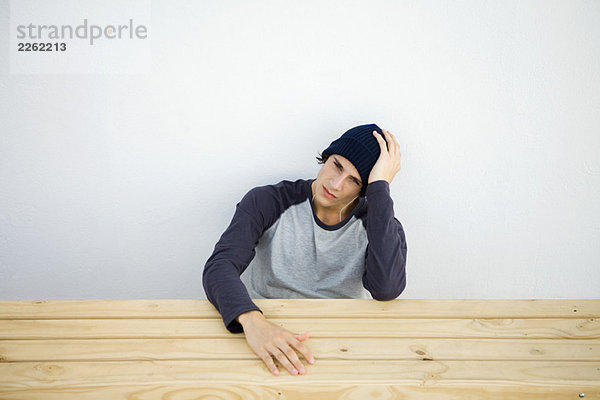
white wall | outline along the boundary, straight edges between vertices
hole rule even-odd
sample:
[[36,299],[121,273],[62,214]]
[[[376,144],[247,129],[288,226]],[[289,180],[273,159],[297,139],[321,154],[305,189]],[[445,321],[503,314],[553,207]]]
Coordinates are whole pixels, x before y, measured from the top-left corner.
[[[316,176],[318,168],[313,156],[353,125],[374,122],[396,134],[402,148],[402,169],[391,186],[396,215],[405,227],[408,245],[407,288],[400,298],[600,298],[600,1],[482,1],[457,2],[435,1],[335,1],[257,2],[235,1],[153,1],[149,34],[153,41],[151,74],[10,74],[7,40],[0,41],[0,299],[202,298],[202,268],[243,194],[255,185]],[[0,37],[8,37],[9,1],[0,2]]]

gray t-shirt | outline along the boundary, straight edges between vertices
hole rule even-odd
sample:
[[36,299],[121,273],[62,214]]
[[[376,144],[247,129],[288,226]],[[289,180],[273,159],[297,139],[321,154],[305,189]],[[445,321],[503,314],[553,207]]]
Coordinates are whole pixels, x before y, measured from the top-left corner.
[[362,283],[362,277],[365,271],[365,260],[368,241],[366,230],[361,220],[354,215],[350,216],[343,226],[333,230],[320,226],[314,218],[310,198],[301,203],[291,206],[282,213],[275,223],[264,232],[255,249],[256,255],[245,272],[241,276],[252,298],[372,298]]

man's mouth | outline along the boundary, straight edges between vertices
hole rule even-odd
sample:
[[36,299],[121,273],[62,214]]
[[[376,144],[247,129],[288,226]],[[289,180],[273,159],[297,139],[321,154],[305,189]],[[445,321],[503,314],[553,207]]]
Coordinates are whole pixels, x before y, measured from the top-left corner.
[[323,186],[323,190],[325,194],[326,197],[331,198],[335,198],[336,196],[329,192],[325,187],[326,186]]

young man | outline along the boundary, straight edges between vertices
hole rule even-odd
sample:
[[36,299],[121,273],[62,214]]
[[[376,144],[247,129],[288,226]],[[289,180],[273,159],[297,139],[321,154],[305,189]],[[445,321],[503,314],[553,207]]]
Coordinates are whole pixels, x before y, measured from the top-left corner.
[[393,202],[389,193],[389,185],[400,168],[400,155],[398,143],[393,135],[374,124],[353,127],[324,150],[318,160],[323,164],[316,178],[311,180],[283,181],[275,185],[257,187],[249,191],[237,205],[232,221],[216,245],[204,268],[203,283],[208,299],[219,311],[228,330],[234,333],[244,332],[248,344],[275,376],[279,373],[272,357],[276,358],[292,375],[305,374],[296,350],[312,365],[314,358],[303,342],[310,334],[294,334],[268,321],[250,298],[373,298],[377,300],[390,300],[399,296],[405,288],[406,240],[402,224],[394,217]]

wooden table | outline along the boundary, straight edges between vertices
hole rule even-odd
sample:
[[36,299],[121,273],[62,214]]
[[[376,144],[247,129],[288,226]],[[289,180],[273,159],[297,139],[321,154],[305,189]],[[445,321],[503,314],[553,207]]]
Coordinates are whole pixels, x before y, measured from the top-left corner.
[[393,399],[600,399],[600,300],[396,300],[388,302],[369,300],[308,300],[255,300],[269,319],[294,332],[310,331],[313,335],[305,342],[316,358],[315,365],[305,363],[306,375],[291,376],[280,364],[280,376],[274,377],[246,344],[243,334],[230,334],[213,306],[205,300],[45,301],[0,301],[0,399],[62,400],[165,399],[174,400],[209,399]]

